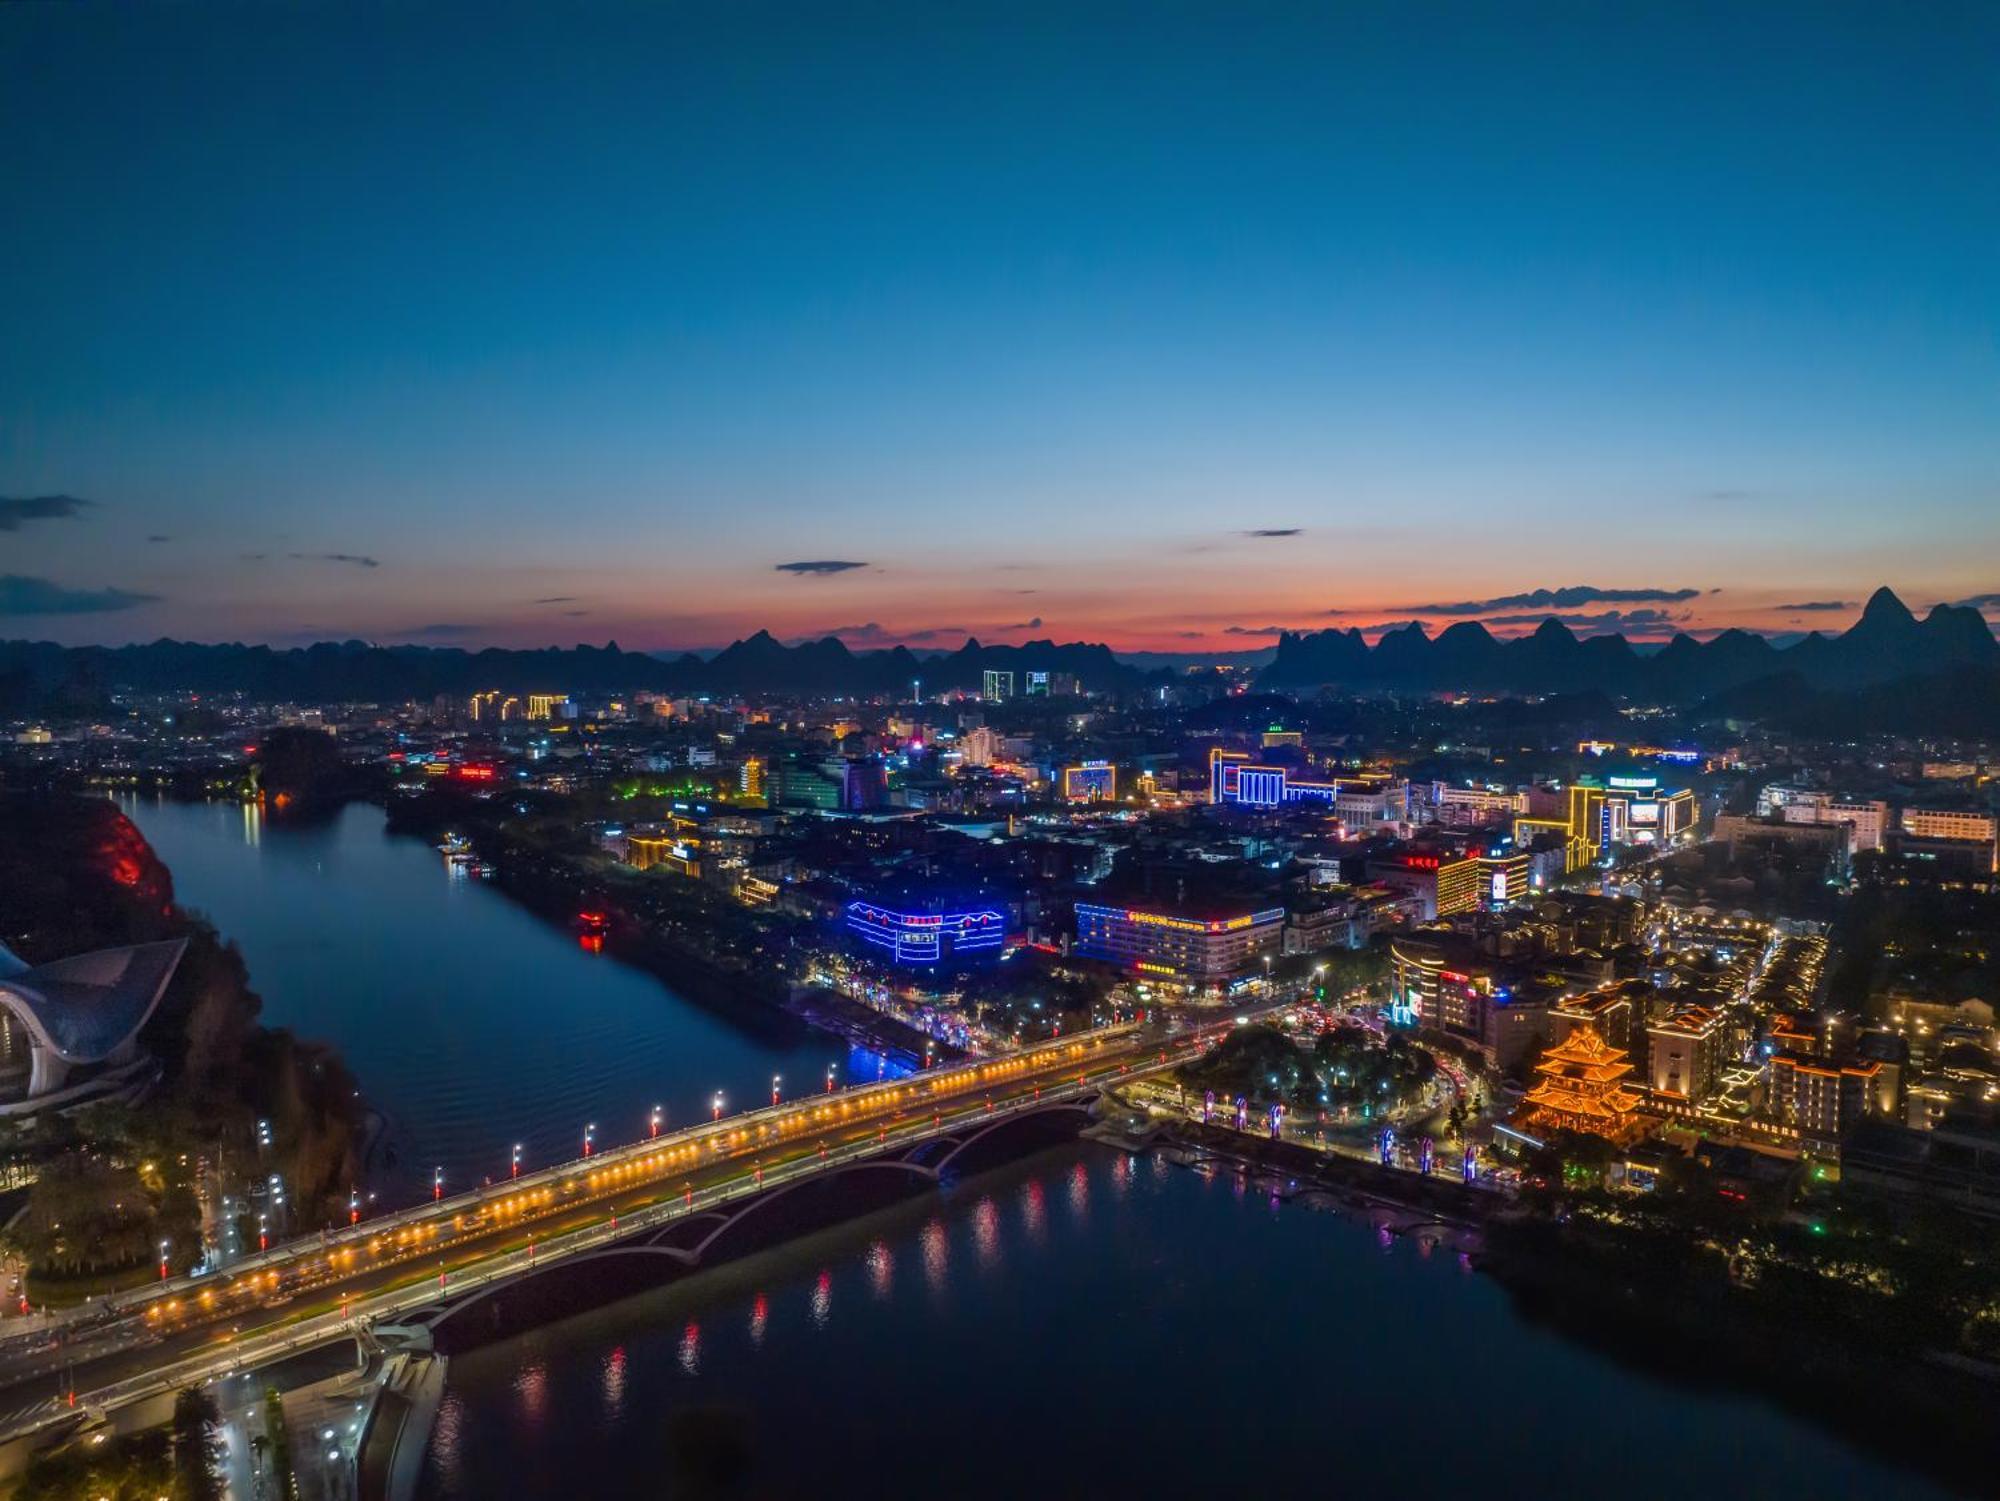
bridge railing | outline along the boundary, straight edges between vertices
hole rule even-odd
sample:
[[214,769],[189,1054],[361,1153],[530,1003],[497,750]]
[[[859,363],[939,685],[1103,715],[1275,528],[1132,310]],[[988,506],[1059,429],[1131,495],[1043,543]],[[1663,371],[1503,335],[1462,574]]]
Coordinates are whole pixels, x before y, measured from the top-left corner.
[[[499,1283],[739,1200],[975,1125],[980,1126],[1099,1092],[1107,1080],[1050,1085],[1035,1096],[952,1118],[919,1119],[889,1128],[875,1140],[863,1140],[800,1159],[659,1202],[513,1250],[499,1252],[455,1273],[441,1267],[436,1281],[427,1275],[343,1305],[342,1310],[311,1316],[288,1328],[271,1330],[81,1394],[54,1399],[19,1414],[0,1433],[0,1441],[15,1439],[74,1418],[78,1411],[101,1412],[241,1370],[251,1369],[354,1332],[357,1327],[462,1297]],[[1137,1070],[1142,1073],[1160,1065],[1148,1063]]]
[[[1052,1040],[1004,1057],[986,1058],[823,1094],[805,1096],[690,1125],[673,1132],[612,1145],[581,1156],[430,1201],[424,1201],[344,1226],[293,1238],[233,1261],[226,1270],[231,1275],[268,1271],[401,1228],[479,1211],[492,1201],[542,1187],[557,1187],[579,1174],[597,1171],[667,1148],[704,1143],[716,1137],[778,1123],[821,1106],[831,1099],[867,1105],[906,1089],[958,1079],[997,1062],[1037,1062],[1079,1045],[1096,1047],[1138,1030],[1138,1023],[1123,1023]],[[222,1272],[183,1274],[110,1295],[74,1312],[76,1320],[114,1315],[209,1287]]]

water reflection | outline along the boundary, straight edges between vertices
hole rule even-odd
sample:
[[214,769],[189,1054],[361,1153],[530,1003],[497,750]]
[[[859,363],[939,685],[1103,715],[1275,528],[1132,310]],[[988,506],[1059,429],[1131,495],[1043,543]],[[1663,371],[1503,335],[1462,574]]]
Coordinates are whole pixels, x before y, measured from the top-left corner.
[[614,1424],[622,1418],[626,1384],[626,1353],[622,1344],[612,1350],[605,1361],[602,1376],[603,1403],[607,1419]]
[[545,1414],[549,1398],[547,1369],[539,1361],[523,1368],[515,1380],[514,1387],[523,1421],[531,1425],[539,1422]]
[[1000,1257],[1000,1215],[998,1207],[990,1196],[982,1196],[974,1208],[973,1221],[975,1250],[982,1266],[992,1266]]
[[891,1293],[893,1285],[893,1257],[886,1242],[878,1239],[870,1246],[866,1260],[871,1286],[877,1298],[885,1298]]
[[1030,1240],[1038,1246],[1044,1243],[1046,1236],[1046,1211],[1045,1192],[1041,1179],[1037,1176],[1024,1184],[1020,1194],[1024,1228]]
[[921,1238],[922,1259],[927,1283],[933,1293],[942,1293],[945,1289],[948,1267],[949,1244],[946,1229],[941,1219],[932,1219],[924,1228]]
[[[1857,1458],[1757,1404],[1659,1388],[1594,1354],[1527,1330],[1500,1289],[1469,1271],[1456,1234],[1428,1224],[1397,1236],[1398,1217],[1349,1214],[1331,1199],[1286,1200],[1269,1216],[1271,1179],[1216,1163],[1189,1172],[1155,1155],[1140,1159],[1083,1149],[888,1212],[887,1216],[668,1290],[453,1362],[453,1391],[440,1420],[424,1493],[434,1501],[629,1494],[632,1473],[658,1461],[656,1427],[623,1418],[692,1404],[745,1412],[755,1441],[760,1495],[815,1494],[828,1474],[857,1473],[907,1441],[911,1411],[941,1432],[971,1431],[1002,1407],[1045,1437],[1032,1457],[985,1451],[940,1494],[987,1499],[1046,1492],[1049,1473],[1065,1475],[1074,1494],[1227,1492],[1240,1477],[1230,1460],[1190,1438],[1183,1409],[1139,1403],[1124,1414],[1116,1455],[1075,1433],[1070,1398],[1039,1380],[1048,1351],[1022,1331],[1060,1328],[1078,1380],[1113,1382],[1198,1362],[1225,1369],[1248,1348],[1305,1342],[1323,1355],[1345,1396],[1330,1408],[1316,1383],[1222,1382],[1203,1388],[1205,1421],[1264,1433],[1259,1463],[1277,1482],[1303,1487],[1323,1469],[1326,1442],[1342,1443],[1356,1489],[1391,1489],[1402,1455],[1421,1449],[1440,1484],[1468,1489],[1493,1473],[1492,1429],[1442,1427],[1406,1394],[1434,1379],[1437,1349],[1502,1341],[1529,1381],[1573,1394],[1562,1410],[1513,1410],[1509,1430],[1521,1451],[1573,1457],[1564,1474],[1643,1495],[1655,1474],[1620,1441],[1616,1416],[1640,1405],[1751,1466],[1719,1494],[1747,1495],[1784,1474],[1807,1474],[1828,1494],[1856,1494]],[[980,1273],[978,1298],[948,1300],[951,1243],[966,1234]],[[1211,1294],[1253,1266],[1267,1294],[1248,1300]],[[862,1295],[839,1327],[830,1322],[836,1284]],[[1253,1201],[1211,1191],[1215,1174],[1258,1192]],[[1870,1493],[1923,1495],[1896,1474]],[[917,1258],[924,1275],[895,1281],[896,1258]],[[1050,1220],[1046,1198],[1060,1187],[1072,1212]],[[1059,1254],[1008,1257],[1013,1240]],[[1129,1260],[1135,1238],[1154,1250],[1141,1266]],[[558,1476],[557,1488],[537,1490],[521,1477]]]

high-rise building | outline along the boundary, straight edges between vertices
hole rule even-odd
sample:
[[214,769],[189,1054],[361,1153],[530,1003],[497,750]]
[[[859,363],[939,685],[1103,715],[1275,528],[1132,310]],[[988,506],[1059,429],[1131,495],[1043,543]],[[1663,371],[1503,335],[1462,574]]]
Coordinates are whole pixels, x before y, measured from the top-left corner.
[[527,718],[531,721],[548,721],[555,717],[559,706],[565,706],[568,702],[567,695],[557,694],[531,694],[528,699]]
[[983,686],[982,697],[990,701],[1003,701],[1015,697],[1016,674],[1011,670],[985,669],[983,673]]

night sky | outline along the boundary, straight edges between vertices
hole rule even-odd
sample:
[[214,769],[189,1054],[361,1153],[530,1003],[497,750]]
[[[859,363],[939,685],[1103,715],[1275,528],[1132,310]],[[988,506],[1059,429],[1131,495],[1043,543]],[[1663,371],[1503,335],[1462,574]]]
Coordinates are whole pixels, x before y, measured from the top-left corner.
[[0,6],[0,636],[111,642],[157,638],[712,647],[754,629],[923,645],[1050,636],[1172,651],[1267,646],[1273,629],[1483,618],[1514,632],[1552,612],[1584,629],[1838,628],[1885,581],[1916,607],[2000,592],[2000,6],[1795,5],[554,5],[520,9],[481,5]]

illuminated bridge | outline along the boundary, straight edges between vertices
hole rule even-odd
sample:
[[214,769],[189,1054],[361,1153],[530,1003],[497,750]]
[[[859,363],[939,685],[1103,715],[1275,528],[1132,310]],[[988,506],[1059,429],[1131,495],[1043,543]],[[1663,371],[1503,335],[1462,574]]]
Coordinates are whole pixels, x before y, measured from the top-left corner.
[[781,1225],[781,1205],[810,1185],[823,1194],[842,1184],[863,1201],[887,1177],[913,1186],[982,1159],[981,1145],[1004,1125],[1033,1115],[1084,1110],[1108,1084],[1183,1061],[1208,1040],[1193,1031],[1170,1036],[1129,1023],[992,1059],[777,1105],[651,1138],[328,1233],[281,1244],[212,1275],[170,1279],[95,1306],[67,1330],[58,1348],[0,1353],[0,1442],[47,1431],[135,1402],[382,1326],[442,1328],[474,1304],[561,1266],[593,1261],[626,1274],[648,1259],[666,1276],[731,1252],[731,1244]]

